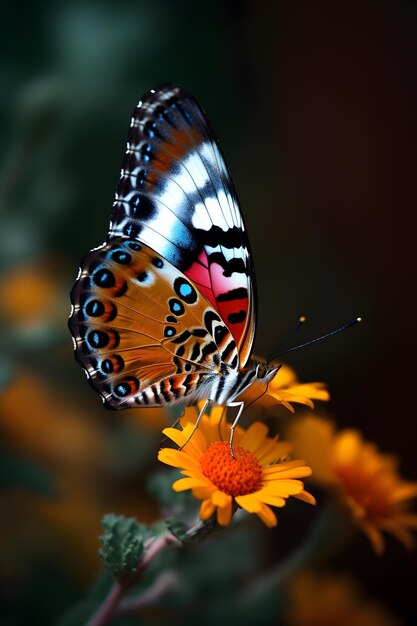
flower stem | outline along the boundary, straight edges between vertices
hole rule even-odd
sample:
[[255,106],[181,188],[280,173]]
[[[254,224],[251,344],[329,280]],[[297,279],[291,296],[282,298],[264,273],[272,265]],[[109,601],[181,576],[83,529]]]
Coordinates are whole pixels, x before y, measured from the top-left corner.
[[142,609],[156,604],[163,596],[177,587],[180,583],[179,579],[176,573],[171,570],[168,570],[161,573],[161,574],[149,588],[138,595],[126,598],[120,602],[117,612],[117,616],[129,615],[137,612]]
[[89,621],[88,620],[87,626],[102,626],[108,623],[108,622],[115,613],[119,602],[126,590],[123,584],[116,581],[111,588],[106,598],[103,603]]
[[153,559],[161,552],[171,545],[181,546],[202,540],[215,529],[220,528],[215,521],[210,520],[203,522],[199,522],[187,531],[185,540],[182,544],[173,534],[168,532],[156,538],[152,538],[146,546],[146,552],[135,573],[128,577],[114,583],[107,596],[94,615],[88,621],[87,626],[105,626],[117,615],[121,613],[125,614],[129,612],[148,605],[155,600],[155,593],[161,595],[167,591],[168,578],[159,581],[159,587],[155,582],[155,588],[151,592],[146,591],[131,602],[127,600],[122,603],[122,598],[132,586],[140,580],[141,576]]
[[179,541],[170,533],[165,533],[164,535],[154,538],[148,543],[146,552],[135,573],[132,575],[120,581],[116,581],[113,585],[103,603],[89,620],[86,626],[104,626],[109,623],[116,613],[120,602],[123,596],[128,590],[133,585],[139,580],[144,571],[155,557],[169,546],[176,544],[181,545]]

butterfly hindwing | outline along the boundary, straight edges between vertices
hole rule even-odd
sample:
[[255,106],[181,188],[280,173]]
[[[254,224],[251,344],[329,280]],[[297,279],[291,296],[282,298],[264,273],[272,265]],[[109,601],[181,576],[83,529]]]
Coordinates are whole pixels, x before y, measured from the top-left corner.
[[83,261],[79,276],[71,294],[73,306],[70,327],[75,343],[76,357],[85,370],[91,384],[110,408],[126,408],[132,406],[160,406],[185,400],[191,402],[208,395],[208,387],[225,365],[232,369],[238,368],[238,351],[233,337],[217,312],[200,292],[196,285],[168,261],[144,244],[133,239],[112,239],[87,255]]
[[121,237],[143,242],[191,279],[200,292],[205,296],[227,325],[238,346],[240,366],[244,366],[249,358],[253,342],[255,325],[255,296],[254,273],[247,235],[239,207],[236,193],[215,136],[204,113],[192,96],[182,88],[174,85],[167,85],[149,93],[140,101],[133,114],[129,131],[127,149],[122,166],[121,177],[117,186],[108,240]]

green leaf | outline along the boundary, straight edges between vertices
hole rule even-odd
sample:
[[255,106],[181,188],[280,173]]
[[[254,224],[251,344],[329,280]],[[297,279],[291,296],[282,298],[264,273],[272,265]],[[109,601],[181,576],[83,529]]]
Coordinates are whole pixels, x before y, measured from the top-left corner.
[[133,518],[127,518],[113,514],[109,514],[104,516],[101,523],[105,531],[103,535],[99,537],[102,547],[99,552],[107,567],[113,574],[119,580],[136,572],[144,551],[144,542],[148,534],[147,529]]
[[166,519],[166,525],[168,529],[181,543],[185,542],[187,535],[187,526],[178,520],[173,518]]

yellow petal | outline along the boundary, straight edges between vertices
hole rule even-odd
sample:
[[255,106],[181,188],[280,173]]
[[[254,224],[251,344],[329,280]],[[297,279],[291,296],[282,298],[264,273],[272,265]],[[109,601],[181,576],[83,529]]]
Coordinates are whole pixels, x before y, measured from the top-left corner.
[[256,450],[263,442],[267,436],[268,432],[268,429],[266,425],[260,422],[256,422],[251,424],[247,430],[243,435],[240,441],[240,445],[245,449],[255,454]]
[[281,497],[273,495],[264,490],[260,490],[257,494],[260,501],[267,504],[281,508],[286,505],[287,500]]
[[314,382],[310,383],[307,383],[291,386],[287,391],[296,395],[299,395],[303,397],[323,401],[327,401],[330,399],[330,395],[327,389],[325,384],[320,382]]
[[362,529],[366,534],[371,543],[375,553],[379,555],[383,554],[385,547],[385,542],[382,534],[377,528],[370,524],[361,524]]
[[265,466],[269,464],[274,462],[276,463],[277,459],[284,457],[288,455],[292,452],[292,445],[287,442],[276,442],[272,448],[268,451],[262,452],[260,455],[258,452],[258,458],[261,465]]
[[192,424],[190,422],[184,426],[183,432],[184,438],[183,451],[197,459],[201,458],[202,454],[207,450],[207,443],[203,433]]
[[241,496],[235,496],[235,500],[240,507],[251,513],[256,513],[260,510],[261,506],[261,502],[257,496],[258,492],[253,493],[255,494],[249,494]]
[[239,506],[244,509],[250,513],[254,513],[258,515],[263,522],[269,527],[273,527],[277,524],[277,520],[276,516],[270,507],[262,502],[258,499],[257,494],[248,494],[248,495],[236,497],[235,499]]
[[303,395],[294,393],[290,390],[280,390],[280,400],[283,405],[287,407],[291,406],[292,413],[294,410],[290,403],[290,402],[294,402],[308,406],[312,409],[314,408],[314,404],[311,399]]
[[209,481],[204,485],[192,488],[192,495],[197,499],[206,499],[210,498],[211,500],[211,496],[216,489]]
[[306,477],[312,475],[312,469],[306,466],[300,466],[302,467],[289,468],[291,469],[272,472],[264,475],[264,480],[267,481],[279,480],[289,478],[289,479],[294,478],[294,479]]
[[197,470],[200,466],[196,464],[195,460],[188,456],[185,452],[174,449],[169,448],[165,448],[158,451],[158,460],[164,463],[178,468],[185,469],[193,472]]
[[172,427],[168,427],[163,429],[162,433],[167,437],[170,439],[180,447],[185,443],[185,438],[183,433],[184,432],[180,430]]
[[391,500],[394,502],[398,502],[403,500],[410,499],[417,497],[417,483],[401,483],[397,488],[391,496]]
[[227,506],[230,501],[231,503],[231,496],[217,489],[216,490],[212,495],[213,504],[218,507],[222,508]]
[[268,490],[269,493],[286,498],[297,493],[299,493],[303,490],[304,486],[302,482],[298,480],[294,479],[286,479],[282,480],[271,481],[267,483],[264,488]]
[[203,521],[208,519],[213,515],[216,508],[213,503],[211,499],[211,498],[202,501],[200,508],[200,517]]
[[305,461],[296,459],[290,460],[276,463],[268,467],[263,467],[263,472],[264,476],[274,475],[278,472],[279,476],[281,471],[286,471],[295,468],[306,466]]
[[267,527],[271,528],[277,525],[277,518],[275,514],[270,507],[266,504],[262,504],[262,505],[259,511],[257,511],[257,514],[263,522]]
[[186,477],[188,478],[182,478],[175,481],[172,485],[173,490],[179,492],[198,487],[201,487],[205,485],[205,482],[196,478],[192,478]]
[[315,506],[317,502],[315,498],[308,492],[304,490],[298,494],[294,494],[294,497],[299,499],[305,502]]
[[217,521],[219,525],[225,526],[229,525],[231,520],[232,514],[232,499],[229,495],[229,499],[224,506],[217,508]]

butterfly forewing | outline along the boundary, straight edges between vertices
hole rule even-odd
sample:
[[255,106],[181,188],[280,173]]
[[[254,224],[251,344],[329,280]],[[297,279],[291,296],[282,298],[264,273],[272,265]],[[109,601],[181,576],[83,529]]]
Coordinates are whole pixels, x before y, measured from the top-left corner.
[[208,395],[210,383],[226,368],[236,369],[238,365],[238,353],[234,339],[217,312],[200,292],[196,285],[166,259],[144,244],[132,239],[112,238],[108,243],[91,252],[83,261],[79,277],[72,291],[73,312],[70,321],[70,328],[75,341],[76,357],[85,370],[92,386],[101,394],[107,405],[113,408],[125,408],[138,405],[155,406],[194,401]]
[[191,95],[179,86],[168,85],[151,92],[139,103],[133,114],[120,180],[117,187],[108,240],[120,237],[134,239],[144,243],[191,279],[201,294],[205,296],[227,325],[238,347],[240,366],[245,365],[250,355],[254,336],[255,320],[255,295],[253,266],[248,241],[235,190],[214,134],[202,110]]

